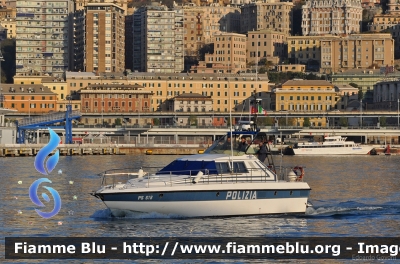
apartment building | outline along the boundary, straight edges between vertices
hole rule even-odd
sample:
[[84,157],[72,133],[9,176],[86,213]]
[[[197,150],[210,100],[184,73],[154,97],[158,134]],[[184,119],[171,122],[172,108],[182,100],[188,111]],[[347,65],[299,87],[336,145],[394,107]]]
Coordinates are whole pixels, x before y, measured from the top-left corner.
[[261,30],[257,31],[249,31],[247,35],[247,45],[246,54],[247,62],[251,63],[252,62],[256,63],[260,61],[260,59],[266,59],[267,61],[271,61],[275,64],[277,64],[287,57],[287,34],[281,32],[269,30]]
[[0,20],[0,24],[3,28],[7,29],[7,37],[8,39],[15,38],[16,36],[16,23],[15,18],[4,18]]
[[[389,33],[391,34],[393,39],[394,39],[394,46],[395,58],[400,58],[400,16],[397,14],[378,14],[380,15],[375,15],[373,18],[373,22],[368,25],[368,30],[372,32],[382,32]],[[399,6],[400,8],[400,3]]]
[[129,84],[125,85],[121,84],[102,84],[91,84],[86,87],[79,90],[78,92],[81,96],[81,109],[83,112],[96,113],[119,112],[149,112],[151,108],[150,105],[153,93],[153,91],[145,91],[143,87],[137,84]]
[[[213,103],[213,107],[214,111],[223,112],[229,112],[229,106],[235,111],[250,111],[247,103],[245,107],[237,107],[251,97],[253,92],[257,92],[259,97],[263,97],[269,90],[267,74],[258,74],[256,79],[255,73],[227,74],[210,74],[202,73],[198,74],[194,73],[175,73],[171,74],[163,73],[147,73],[135,72],[131,73],[126,76],[122,73],[102,73],[98,75],[86,72],[66,72],[66,80],[69,92],[77,91],[86,87],[92,84],[114,84],[133,85],[137,84],[144,87],[144,91],[150,91],[154,94],[151,102],[149,111],[167,111],[166,100],[184,93],[198,93],[204,96],[210,96],[214,98]],[[269,103],[264,103],[263,108],[269,110]],[[229,105],[229,98],[232,100]]]
[[320,65],[321,59],[320,55],[321,53],[321,48],[320,44],[321,36],[287,36],[288,57],[290,62],[294,64],[307,64],[308,61],[313,60],[317,61]]
[[205,54],[205,61],[206,65],[203,68],[204,63],[197,66],[192,66],[191,72],[204,73],[235,73],[247,70],[246,69],[246,36],[242,34],[232,33],[216,33],[213,38],[214,48],[214,54]]
[[156,5],[154,2],[154,5],[142,7],[135,11],[133,15],[133,70],[141,72],[175,73],[180,72],[184,69],[183,48],[183,9],[171,9],[162,5]]
[[303,35],[315,35],[334,34],[339,35],[346,34],[359,33],[361,29],[362,11],[361,1],[357,0],[328,0],[324,1],[314,0],[308,0],[305,5],[302,6],[302,31]]
[[209,6],[197,6],[189,5],[183,6],[184,18],[184,46],[185,56],[197,57],[199,49],[205,45],[211,43],[213,39],[213,34],[221,32],[233,32],[238,33],[240,29],[240,9],[236,7],[226,6],[221,6],[217,4],[212,4]]
[[36,114],[48,113],[50,111],[55,111],[57,98],[56,94],[50,91],[47,87],[40,84],[2,84],[2,93],[4,97],[4,102],[2,102],[2,107],[7,108],[14,109],[21,113]]
[[85,7],[86,18],[85,29],[85,71],[114,72],[120,72],[125,70],[125,24],[124,10],[117,5],[110,3],[88,3]]
[[258,30],[267,29],[278,31],[286,34],[291,36],[292,30],[292,22],[293,20],[292,11],[294,4],[291,2],[277,2],[274,1],[270,2],[258,2],[246,4],[241,6],[241,16],[240,33],[245,34],[250,31]]
[[[308,111],[326,113],[324,112],[330,111],[336,108],[340,97],[340,95],[336,93],[334,85],[329,82],[321,80],[309,80],[295,79],[285,82],[280,88],[276,88],[272,98],[273,109],[277,111],[300,112]],[[311,125],[316,126],[325,126],[328,121],[324,118],[318,117],[320,118],[310,118]],[[303,123],[303,118],[298,118],[297,123]]]
[[23,73],[36,72],[42,74],[48,74],[57,77],[61,77],[65,71],[69,69],[71,61],[69,59],[70,48],[72,45],[72,21],[70,17],[73,11],[73,2],[69,0],[51,0],[47,1],[41,0],[32,0],[28,1],[17,1],[16,30],[16,73]]
[[394,61],[394,40],[392,39],[390,34],[353,34],[349,36],[337,38],[321,38],[320,44],[321,46],[321,71],[326,72],[336,72],[342,69],[365,68],[379,67],[389,65],[393,65]]

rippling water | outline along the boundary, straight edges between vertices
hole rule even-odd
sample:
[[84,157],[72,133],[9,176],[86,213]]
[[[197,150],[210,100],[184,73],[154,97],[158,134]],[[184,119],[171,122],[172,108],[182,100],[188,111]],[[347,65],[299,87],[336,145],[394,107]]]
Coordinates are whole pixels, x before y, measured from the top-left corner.
[[[122,218],[110,218],[109,212],[101,201],[89,195],[90,191],[98,188],[100,183],[99,177],[94,174],[113,168],[164,165],[178,156],[84,156],[60,157],[60,161],[49,177],[53,182],[50,186],[58,191],[62,200],[62,208],[58,215],[48,220],[42,218],[37,215],[28,194],[29,187],[36,179],[43,177],[33,168],[34,157],[0,158],[0,175],[1,179],[0,204],[1,255],[4,259],[4,236],[68,236],[72,237],[93,236],[114,236],[118,237],[133,236],[224,236],[228,237],[251,236],[274,236],[285,237],[308,236],[400,236],[400,183],[399,178],[400,156],[331,156],[317,157],[283,156],[282,164],[286,166],[302,165],[306,167],[305,179],[312,188],[310,200],[314,207],[308,209],[306,215],[294,215],[218,218],[178,219],[153,213],[138,217],[133,215]],[[277,166],[281,161],[281,157],[275,156]],[[56,172],[61,169],[62,175]]]

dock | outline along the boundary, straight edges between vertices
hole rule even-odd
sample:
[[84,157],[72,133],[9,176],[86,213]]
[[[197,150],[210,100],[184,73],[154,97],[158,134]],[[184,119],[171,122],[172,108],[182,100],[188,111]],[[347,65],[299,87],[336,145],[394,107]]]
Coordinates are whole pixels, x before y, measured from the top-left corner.
[[[136,154],[159,155],[190,155],[203,153],[205,149],[204,147],[184,146],[161,146],[163,147],[131,144],[67,144],[60,144],[57,148],[60,156],[98,155],[132,155]],[[0,145],[0,157],[19,157],[36,156],[40,149],[46,145],[44,144],[8,144],[4,145]],[[55,149],[52,153],[55,153]]]

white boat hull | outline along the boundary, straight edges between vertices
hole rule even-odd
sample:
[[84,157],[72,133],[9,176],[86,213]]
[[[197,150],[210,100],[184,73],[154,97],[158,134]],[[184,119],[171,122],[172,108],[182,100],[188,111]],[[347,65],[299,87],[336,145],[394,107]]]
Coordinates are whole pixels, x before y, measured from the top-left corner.
[[[284,199],[258,200],[235,200],[213,201],[197,201],[161,202],[104,202],[113,212],[118,212],[119,210],[146,213],[156,212],[161,214],[185,217],[198,217],[221,216],[232,216],[255,215],[272,214],[295,213],[305,213],[307,205],[307,198],[282,198]],[[118,213],[113,213],[114,215],[118,215]]]
[[115,212],[124,211],[128,211],[144,213],[157,213],[185,217],[226,216],[255,215],[293,213],[305,213],[310,189],[307,183],[301,182],[272,182],[268,183],[259,183],[258,188],[254,188],[255,184],[220,184],[216,185],[200,184],[192,185],[192,190],[180,187],[143,188],[135,192],[123,191],[116,193],[111,190],[105,190],[99,194],[106,206]]
[[372,148],[371,146],[367,146],[347,147],[329,147],[303,148],[302,149],[301,145],[297,148],[293,148],[294,154],[297,155],[367,155],[368,153]]

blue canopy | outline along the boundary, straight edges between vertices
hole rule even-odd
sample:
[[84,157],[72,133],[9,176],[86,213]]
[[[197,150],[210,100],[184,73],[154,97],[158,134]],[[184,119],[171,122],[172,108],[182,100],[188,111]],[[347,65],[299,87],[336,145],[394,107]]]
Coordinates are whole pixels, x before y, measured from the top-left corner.
[[217,170],[216,166],[215,161],[198,161],[180,160],[176,160],[171,163],[158,172],[157,174],[167,174],[171,173],[177,175],[195,175],[200,171],[204,172],[205,170],[209,170],[210,175],[211,174],[217,174]]

